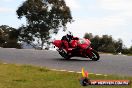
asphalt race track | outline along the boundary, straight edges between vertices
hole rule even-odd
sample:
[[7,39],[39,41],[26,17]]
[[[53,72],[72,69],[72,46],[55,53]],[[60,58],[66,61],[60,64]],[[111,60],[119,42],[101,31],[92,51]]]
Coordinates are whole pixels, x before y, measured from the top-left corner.
[[23,64],[29,64],[39,66],[43,66],[52,69],[64,70],[73,71],[81,71],[81,68],[84,67],[88,72],[98,74],[114,74],[124,76],[132,76],[132,56],[116,55],[111,55],[101,54],[100,56],[100,60],[98,61],[92,61],[89,59],[85,58],[75,57],[70,60],[65,60],[57,53],[59,52],[53,51],[39,50],[23,49],[24,50],[18,49],[6,49],[0,48],[0,61],[8,63]]

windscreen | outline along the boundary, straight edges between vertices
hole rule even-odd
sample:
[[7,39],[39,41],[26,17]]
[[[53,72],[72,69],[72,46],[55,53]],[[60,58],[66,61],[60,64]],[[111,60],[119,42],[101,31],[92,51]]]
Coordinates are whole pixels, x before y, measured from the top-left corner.
[[86,42],[86,40],[84,39],[79,39],[78,44],[85,44]]

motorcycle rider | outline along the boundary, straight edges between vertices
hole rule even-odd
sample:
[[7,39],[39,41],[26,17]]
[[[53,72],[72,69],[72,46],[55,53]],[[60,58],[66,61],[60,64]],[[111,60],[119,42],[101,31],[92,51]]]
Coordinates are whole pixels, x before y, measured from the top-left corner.
[[[76,37],[73,37],[73,36],[72,32],[69,31],[66,35],[62,37],[61,42],[62,40],[62,45],[66,52],[67,53],[68,49],[71,48],[72,48],[70,44],[71,40],[78,40],[80,38]],[[68,53],[70,55],[72,53]]]

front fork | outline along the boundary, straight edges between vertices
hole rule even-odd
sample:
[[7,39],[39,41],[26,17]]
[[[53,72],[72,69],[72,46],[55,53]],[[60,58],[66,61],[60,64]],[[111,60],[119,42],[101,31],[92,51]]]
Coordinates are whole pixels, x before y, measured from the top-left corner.
[[90,47],[89,46],[86,50],[86,53],[89,54],[90,57],[93,57],[93,53],[90,51],[94,50]]

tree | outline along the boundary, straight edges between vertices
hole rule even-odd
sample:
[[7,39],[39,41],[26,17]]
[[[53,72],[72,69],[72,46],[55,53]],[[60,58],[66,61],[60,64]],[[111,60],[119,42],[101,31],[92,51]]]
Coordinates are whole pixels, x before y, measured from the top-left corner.
[[129,49],[130,54],[132,54],[132,45]]
[[115,52],[115,49],[113,39],[111,36],[107,35],[103,35],[101,39],[100,40],[101,47],[100,45],[99,50],[102,52],[111,52],[109,53]]
[[96,50],[100,52],[105,52],[117,54],[118,53],[128,54],[132,54],[132,46],[129,48],[125,47],[123,44],[122,38],[121,40],[120,37],[118,40],[114,40],[111,35],[102,35],[102,37],[100,37],[97,35],[93,36],[95,35],[92,35],[92,33],[85,33],[84,36],[84,38],[87,38],[91,40],[91,46]]
[[124,54],[130,54],[130,52],[128,48],[127,47],[123,47],[122,52]]
[[94,49],[98,51],[100,46],[101,46],[100,41],[100,37],[97,35],[95,36],[91,39],[91,44]]
[[0,45],[1,47],[4,42],[5,44],[4,35],[4,30],[3,32],[2,28],[0,28]]
[[122,39],[118,39],[118,41],[114,41],[116,42],[114,44],[116,53],[118,53],[122,52],[123,47],[123,43]]
[[21,46],[18,42],[18,37],[19,33],[18,30],[17,30],[14,28],[10,27],[6,25],[1,25],[0,28],[0,46],[6,48],[21,48]]
[[[64,28],[63,29],[64,32],[66,29],[66,25],[69,21],[70,23],[72,22],[72,18],[71,13],[69,8],[66,4],[64,0],[27,0],[16,10],[19,19],[22,19],[20,18],[25,17],[26,19],[26,25],[19,28],[20,32],[21,32],[20,39],[25,42],[32,45],[32,46],[36,47],[39,43],[42,49],[45,43],[49,41],[47,40],[51,38],[51,34],[57,34],[60,28]],[[36,44],[33,42],[37,41]]]
[[93,38],[93,34],[91,33],[85,33],[84,38],[91,39]]

